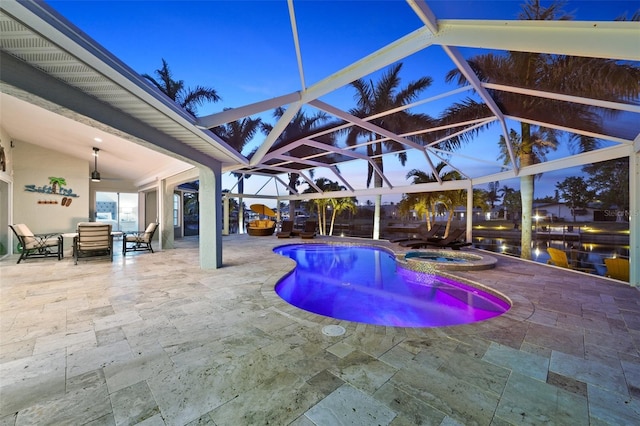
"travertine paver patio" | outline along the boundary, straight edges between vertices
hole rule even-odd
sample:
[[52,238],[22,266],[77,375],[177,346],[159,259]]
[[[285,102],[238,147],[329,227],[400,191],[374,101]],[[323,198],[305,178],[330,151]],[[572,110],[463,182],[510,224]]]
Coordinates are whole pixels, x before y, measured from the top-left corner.
[[[434,329],[401,329],[337,321],[300,311],[281,300],[273,291],[274,284],[294,266],[293,262],[272,253],[272,247],[288,242],[271,237],[224,236],[224,267],[217,270],[199,270],[196,240],[179,241],[177,249],[115,257],[114,262],[86,260],[74,267],[72,258],[33,260],[16,265],[14,259],[0,261],[0,425],[45,424],[245,425],[432,424],[565,424],[570,425],[637,424],[640,418],[640,295],[638,290],[618,282],[497,255],[499,262],[494,270],[454,273],[491,287],[510,297],[514,307],[504,316],[472,325]],[[331,338],[320,331],[327,324],[344,325],[347,334]]]

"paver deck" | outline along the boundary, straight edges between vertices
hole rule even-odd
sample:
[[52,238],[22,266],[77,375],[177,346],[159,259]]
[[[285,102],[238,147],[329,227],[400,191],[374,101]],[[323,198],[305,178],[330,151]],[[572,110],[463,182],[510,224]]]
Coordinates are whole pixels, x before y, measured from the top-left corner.
[[[14,257],[0,262],[0,426],[29,424],[154,425],[362,425],[471,424],[486,425],[557,424],[576,425],[637,424],[640,418],[640,292],[624,283],[499,255],[496,269],[453,273],[497,290],[510,298],[514,306],[503,316],[476,324],[432,329],[392,328],[340,321],[304,312],[282,301],[273,290],[275,283],[295,266],[292,260],[273,254],[272,247],[289,242],[275,237],[224,236],[224,267],[216,270],[199,270],[197,240],[178,241],[177,249],[115,256],[114,262],[87,259],[74,266],[71,258],[28,260],[16,266]],[[321,327],[337,323],[347,330],[343,336],[325,336]],[[398,245],[379,242],[400,252]]]

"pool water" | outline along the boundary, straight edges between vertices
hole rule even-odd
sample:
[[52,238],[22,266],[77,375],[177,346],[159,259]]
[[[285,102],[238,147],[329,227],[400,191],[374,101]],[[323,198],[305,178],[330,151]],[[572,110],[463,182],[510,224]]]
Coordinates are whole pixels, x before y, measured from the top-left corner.
[[467,324],[499,316],[508,310],[511,305],[502,299],[479,289],[444,277],[429,275],[398,267],[393,255],[382,248],[363,246],[347,246],[323,244],[293,244],[274,248],[274,252],[297,261],[297,267],[276,285],[275,290],[278,295],[290,304],[307,311],[338,319],[377,325],[407,327],[435,327]]
[[463,263],[467,263],[468,261],[467,259],[460,257],[453,257],[437,254],[426,252],[408,252],[405,256],[406,259],[417,258],[435,262],[440,262]]

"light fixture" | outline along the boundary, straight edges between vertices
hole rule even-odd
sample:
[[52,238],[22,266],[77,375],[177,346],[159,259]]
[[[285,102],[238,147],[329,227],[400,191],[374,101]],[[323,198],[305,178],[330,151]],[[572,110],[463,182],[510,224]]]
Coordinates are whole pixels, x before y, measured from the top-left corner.
[[99,182],[101,180],[100,178],[100,174],[97,170],[97,161],[99,149],[94,147],[93,149],[94,153],[93,152],[94,158],[94,170],[91,175],[91,181],[95,182]]

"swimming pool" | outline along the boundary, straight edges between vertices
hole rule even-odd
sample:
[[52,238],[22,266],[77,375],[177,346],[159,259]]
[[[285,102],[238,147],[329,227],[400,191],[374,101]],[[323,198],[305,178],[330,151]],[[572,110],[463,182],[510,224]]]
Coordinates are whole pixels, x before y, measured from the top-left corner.
[[435,327],[465,324],[485,320],[503,314],[511,307],[505,300],[475,287],[444,277],[426,274],[399,267],[393,254],[379,247],[323,244],[292,244],[274,248],[274,252],[298,262],[296,268],[276,284],[275,291],[283,299],[294,306],[313,313],[338,319],[377,325],[405,327]]

